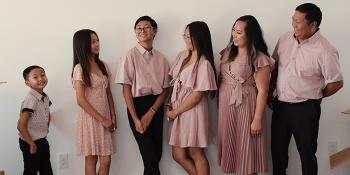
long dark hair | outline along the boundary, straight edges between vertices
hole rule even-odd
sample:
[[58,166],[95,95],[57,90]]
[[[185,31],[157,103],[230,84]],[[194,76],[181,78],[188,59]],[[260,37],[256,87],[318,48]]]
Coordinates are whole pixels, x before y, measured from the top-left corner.
[[[202,55],[203,56],[210,62],[210,63],[213,69],[215,76],[215,81],[217,84],[216,71],[214,61],[213,50],[212,45],[211,36],[209,28],[205,22],[201,21],[194,21],[186,26],[186,27],[189,31],[190,36],[192,44],[197,50],[197,63]],[[211,94],[212,97],[215,97],[217,91],[213,91]]]
[[[73,77],[74,67],[78,64],[80,64],[82,68],[82,73],[83,73],[82,77],[84,82],[87,87],[91,87],[90,70],[90,66],[89,59],[92,58],[91,55],[92,54],[91,49],[91,34],[95,34],[98,39],[98,36],[96,32],[89,29],[83,29],[76,32],[73,37],[73,68],[71,76]],[[104,75],[108,77],[108,74],[106,69],[103,63],[99,58],[99,54],[92,55],[99,68],[103,74]]]
[[[244,30],[245,31],[248,43],[247,45],[248,47],[248,64],[249,64],[252,71],[252,74],[255,70],[254,63],[256,59],[257,53],[259,51],[260,51],[265,54],[265,55],[270,56],[268,52],[268,48],[265,41],[263,37],[263,34],[260,26],[258,22],[254,16],[248,15],[244,15],[246,16],[242,16],[236,20],[232,28],[232,31],[237,21],[241,21],[246,23],[246,26]],[[229,56],[229,61],[234,61],[234,60],[238,53],[238,47],[233,44],[233,38],[231,33],[230,44],[231,42],[231,50]]]

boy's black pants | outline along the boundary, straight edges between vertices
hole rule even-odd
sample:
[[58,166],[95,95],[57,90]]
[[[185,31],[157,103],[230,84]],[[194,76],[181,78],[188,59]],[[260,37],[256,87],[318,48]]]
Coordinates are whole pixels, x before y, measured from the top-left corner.
[[35,154],[30,154],[30,147],[28,143],[21,139],[19,139],[19,142],[20,148],[23,154],[24,168],[23,175],[37,175],[37,171],[41,175],[51,175],[53,174],[51,165],[50,160],[49,144],[46,138],[42,138],[34,141],[37,147],[37,153]]
[[[163,121],[164,115],[164,108],[162,105],[157,111],[152,120],[148,128],[145,133],[141,134],[137,132],[129,110],[128,111],[129,124],[133,133],[139,148],[142,158],[144,166],[144,171],[143,175],[160,175],[159,164],[162,154]],[[149,95],[145,96],[133,98],[135,109],[139,119],[147,112],[157,99],[158,95]]]

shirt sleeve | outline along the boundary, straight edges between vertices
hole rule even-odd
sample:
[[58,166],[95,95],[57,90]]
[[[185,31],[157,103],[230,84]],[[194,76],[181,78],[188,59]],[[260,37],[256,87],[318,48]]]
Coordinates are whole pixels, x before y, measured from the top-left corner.
[[126,55],[124,57],[123,55],[119,61],[119,65],[118,63],[117,67],[115,81],[115,83],[122,84],[127,84],[132,85],[133,79],[135,72],[134,66],[130,57]]
[[31,97],[27,96],[22,103],[21,110],[21,112],[27,112],[34,113],[34,111],[36,104],[36,100],[33,98],[29,98]]
[[339,81],[343,79],[340,67],[339,59],[339,55],[337,51],[331,51],[333,52],[328,52],[324,54],[321,60],[321,68],[322,74],[325,80],[325,85],[327,85],[329,83],[331,83]]
[[83,77],[82,72],[82,68],[80,64],[78,64],[74,67],[72,80],[73,88],[75,88],[77,80],[78,81],[79,81],[83,82],[84,85]]
[[195,91],[203,91],[216,90],[217,88],[215,76],[213,69],[211,65],[208,61],[202,61],[202,63],[197,66],[199,66],[196,75],[191,75],[193,76],[197,76],[192,80],[195,80],[195,83],[191,82],[189,83],[194,84],[193,89]]
[[274,60],[269,57],[261,52],[258,52],[258,54],[254,64],[255,70],[256,71],[260,68],[262,67],[269,66],[271,72],[274,68]]

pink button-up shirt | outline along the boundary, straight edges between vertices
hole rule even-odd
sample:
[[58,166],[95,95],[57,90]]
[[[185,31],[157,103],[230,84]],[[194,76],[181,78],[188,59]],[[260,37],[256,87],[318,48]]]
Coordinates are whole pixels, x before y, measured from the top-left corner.
[[157,95],[163,92],[163,88],[169,88],[169,77],[168,73],[170,69],[167,61],[164,56],[160,52],[155,49],[148,51],[138,44],[131,49],[125,54],[121,58],[117,67],[116,75],[115,79],[115,83],[122,84],[126,84],[131,85],[132,96],[137,97],[149,95]]
[[279,100],[287,102],[301,102],[310,99],[320,99],[323,95],[323,90],[328,83],[336,82],[343,79],[340,68],[338,51],[317,31],[314,35],[299,44],[297,40],[294,36],[294,32],[289,32],[283,35],[279,40],[272,56],[278,63],[277,94]]

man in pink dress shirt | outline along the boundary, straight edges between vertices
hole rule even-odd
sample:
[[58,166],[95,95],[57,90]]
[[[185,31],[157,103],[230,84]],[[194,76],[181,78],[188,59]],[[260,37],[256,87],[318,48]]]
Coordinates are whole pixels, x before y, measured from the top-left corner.
[[272,56],[276,61],[276,68],[272,75],[270,89],[271,94],[276,87],[277,98],[273,102],[272,128],[271,141],[273,168],[273,175],[286,175],[286,170],[288,166],[288,149],[290,140],[292,135],[294,136],[299,154],[300,154],[303,175],[316,175],[318,170],[316,157],[319,122],[321,111],[320,105],[321,99],[332,95],[342,88],[343,84],[338,57],[338,51],[321,35],[319,27],[322,19],[322,13],[319,7],[311,3],[306,3],[298,6],[292,18],[292,24],[294,31],[284,34],[279,40]]

